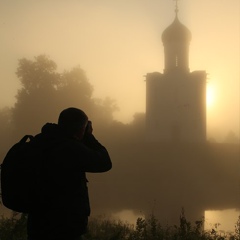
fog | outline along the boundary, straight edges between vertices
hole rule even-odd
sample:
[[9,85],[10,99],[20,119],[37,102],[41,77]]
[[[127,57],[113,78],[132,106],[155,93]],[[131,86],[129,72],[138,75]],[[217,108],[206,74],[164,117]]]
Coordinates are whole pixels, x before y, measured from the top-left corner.
[[239,145],[219,145],[211,144],[206,146],[186,145],[143,144],[126,141],[126,144],[122,143],[120,147],[109,144],[109,149],[114,161],[114,167],[112,171],[104,175],[97,175],[89,174],[89,183],[92,187],[90,192],[93,197],[93,202],[94,210],[99,214],[104,210],[105,213],[109,213],[109,209],[116,212],[126,209],[130,209],[134,210],[136,214],[148,214],[153,212],[163,223],[177,223],[181,208],[185,208],[187,218],[192,221],[197,219],[200,220],[206,210],[239,209]]
[[[1,111],[1,157],[9,146],[24,134],[36,134],[46,121],[55,122],[61,109],[70,105],[82,107],[93,121],[95,135],[108,149],[113,161],[113,170],[105,174],[89,174],[89,189],[94,214],[114,214],[123,210],[133,210],[136,214],[153,212],[165,222],[175,222],[183,206],[186,210],[187,217],[194,221],[201,217],[205,210],[239,209],[240,192],[239,187],[239,120],[239,12],[239,0],[228,1],[206,0],[197,1],[187,0],[179,1],[179,19],[192,33],[189,62],[191,71],[202,70],[208,72],[207,87],[207,142],[203,144],[149,143],[145,141],[144,117],[146,96],[145,74],[156,71],[162,72],[164,63],[161,33],[173,22],[175,2],[166,0],[96,1],[63,1],[59,0],[45,1],[4,1],[0,3],[1,26],[0,31],[2,38],[1,45],[0,100],[0,108],[13,107],[11,113],[8,108]],[[49,76],[61,76],[62,83],[55,83],[50,87],[43,84],[43,90],[31,93],[27,101],[21,87],[26,90],[27,84],[20,81],[27,63],[32,68],[35,62],[41,63],[51,59],[58,65]],[[81,84],[74,80],[76,75],[81,80]],[[65,84],[65,79],[70,79],[70,84]],[[46,58],[36,57],[45,54]],[[29,79],[33,76],[30,70]],[[116,111],[115,103],[120,110]]]
[[[156,71],[163,71],[163,48],[161,40],[161,35],[164,29],[171,24],[174,18],[174,1],[162,0],[163,1],[153,0],[151,2],[143,0],[121,1],[61,1],[8,1],[4,0],[0,2],[1,25],[0,33],[2,37],[1,44],[0,102],[1,107],[13,105],[19,84],[15,74],[19,59],[24,57],[32,59],[35,55],[46,54],[56,62],[60,71],[79,65],[86,71],[87,75],[94,87],[94,96],[101,98],[108,96],[116,100],[120,110],[115,113],[114,118],[125,123],[132,121],[135,112],[145,112],[145,73]],[[239,136],[239,0],[225,1],[199,1],[184,0],[179,2],[179,20],[188,27],[192,34],[192,40],[190,46],[190,70],[205,70],[208,74],[208,91],[211,95],[207,111],[208,131],[208,136],[222,142],[230,130]]]

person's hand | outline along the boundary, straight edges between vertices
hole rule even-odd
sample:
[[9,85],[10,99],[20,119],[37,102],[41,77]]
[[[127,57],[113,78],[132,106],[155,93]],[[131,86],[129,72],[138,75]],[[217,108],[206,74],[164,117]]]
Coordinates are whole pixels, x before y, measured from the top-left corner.
[[92,122],[90,121],[89,120],[85,129],[85,134],[87,135],[90,134],[88,135],[92,134],[93,131]]

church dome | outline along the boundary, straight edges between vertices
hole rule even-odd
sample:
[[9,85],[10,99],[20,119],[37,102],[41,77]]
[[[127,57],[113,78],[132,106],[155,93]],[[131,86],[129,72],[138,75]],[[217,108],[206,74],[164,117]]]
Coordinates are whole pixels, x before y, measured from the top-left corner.
[[162,34],[162,39],[163,43],[174,42],[189,42],[191,39],[191,33],[188,28],[179,21],[177,15],[176,17],[172,24],[165,29]]

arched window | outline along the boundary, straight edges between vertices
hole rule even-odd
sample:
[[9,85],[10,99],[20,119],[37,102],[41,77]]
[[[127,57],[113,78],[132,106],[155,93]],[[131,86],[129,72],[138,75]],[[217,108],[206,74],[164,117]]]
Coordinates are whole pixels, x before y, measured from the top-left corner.
[[178,62],[179,58],[178,60],[178,55],[176,55],[175,58],[175,67],[178,67]]

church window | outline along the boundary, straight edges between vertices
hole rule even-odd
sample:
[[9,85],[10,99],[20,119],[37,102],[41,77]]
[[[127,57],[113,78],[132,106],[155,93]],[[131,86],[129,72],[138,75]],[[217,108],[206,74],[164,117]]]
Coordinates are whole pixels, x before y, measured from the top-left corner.
[[178,67],[178,56],[176,54],[175,59],[175,66]]

